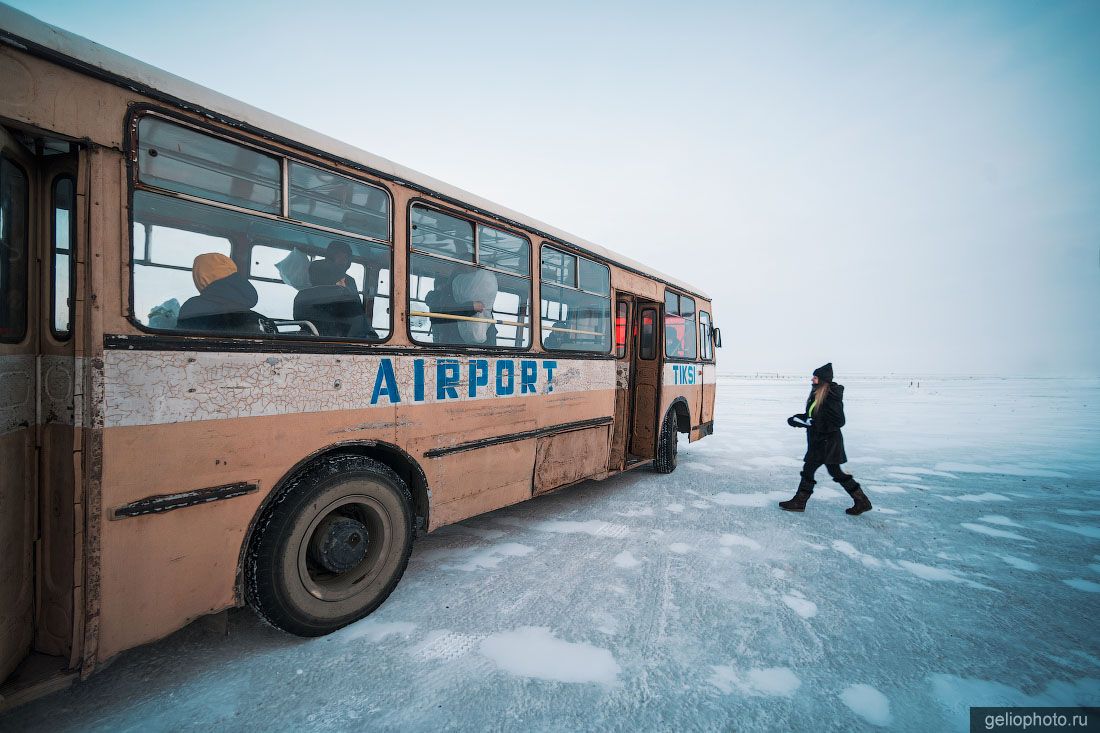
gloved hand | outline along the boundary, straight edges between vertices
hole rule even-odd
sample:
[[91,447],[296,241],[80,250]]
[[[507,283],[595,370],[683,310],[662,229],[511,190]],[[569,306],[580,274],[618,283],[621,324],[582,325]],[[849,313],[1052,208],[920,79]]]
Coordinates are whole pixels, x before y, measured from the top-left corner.
[[803,415],[793,415],[787,420],[788,425],[798,428],[808,428],[812,423],[812,419],[808,418]]

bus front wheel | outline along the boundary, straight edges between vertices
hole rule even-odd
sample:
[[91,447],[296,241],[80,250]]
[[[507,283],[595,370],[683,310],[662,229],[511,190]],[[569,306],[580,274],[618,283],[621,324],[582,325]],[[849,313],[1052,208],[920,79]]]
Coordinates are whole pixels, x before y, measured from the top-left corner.
[[668,474],[675,470],[677,463],[678,433],[677,417],[674,409],[669,409],[659,431],[657,451],[654,463],[654,468],[657,473]]
[[385,600],[401,578],[410,556],[414,532],[411,494],[402,479],[386,465],[365,456],[339,455],[323,458],[290,481],[276,496],[258,523],[251,544],[246,571],[246,597],[258,614],[277,628],[296,635],[310,637],[327,634],[369,614]]

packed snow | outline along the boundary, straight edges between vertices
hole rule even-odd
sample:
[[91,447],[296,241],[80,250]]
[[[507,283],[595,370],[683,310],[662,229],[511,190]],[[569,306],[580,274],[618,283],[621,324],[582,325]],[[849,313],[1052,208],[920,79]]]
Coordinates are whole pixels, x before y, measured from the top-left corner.
[[273,630],[244,608],[230,613],[228,637],[197,623],[160,642],[126,653],[86,681],[0,717],[0,730],[362,730],[366,729],[647,730],[967,730],[970,705],[1100,705],[1100,508],[1100,380],[942,379],[849,378],[846,392],[848,469],[865,487],[876,509],[858,518],[843,514],[850,500],[821,470],[815,494],[803,515],[780,512],[775,503],[794,494],[805,436],[784,421],[804,406],[806,380],[721,377],[714,436],[680,448],[680,468],[668,476],[643,470],[575,487],[447,527],[418,540],[405,577],[390,598],[371,616],[327,637],[303,640]]
[[840,695],[841,700],[857,715],[873,726],[886,727],[890,725],[892,720],[888,698],[875,688],[865,684],[855,684],[846,688]]

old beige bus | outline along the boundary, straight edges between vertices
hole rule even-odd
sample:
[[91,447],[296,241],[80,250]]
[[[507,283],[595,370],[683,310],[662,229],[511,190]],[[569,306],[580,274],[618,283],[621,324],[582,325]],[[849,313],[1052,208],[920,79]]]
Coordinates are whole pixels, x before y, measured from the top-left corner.
[[692,442],[713,432],[716,331],[710,301],[699,289],[579,238],[111,51],[0,4],[0,694],[3,707],[66,683],[123,650],[163,637],[199,617],[246,604],[277,628],[306,637],[324,634],[371,613],[396,586],[418,534],[560,488],[641,467],[673,471],[679,433]]

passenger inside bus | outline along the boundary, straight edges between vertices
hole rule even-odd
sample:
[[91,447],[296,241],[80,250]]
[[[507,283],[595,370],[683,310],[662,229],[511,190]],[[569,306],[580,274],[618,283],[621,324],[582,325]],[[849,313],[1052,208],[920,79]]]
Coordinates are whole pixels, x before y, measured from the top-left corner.
[[462,343],[474,345],[496,344],[497,328],[492,322],[494,318],[492,308],[497,296],[498,284],[494,274],[484,269],[475,269],[456,275],[451,283],[455,301],[465,316],[483,320],[471,321],[459,321],[458,328]]
[[309,275],[311,286],[298,292],[293,301],[293,315],[295,320],[311,321],[321,336],[364,338],[377,339],[377,334],[367,322],[358,293],[349,292],[346,282],[351,277],[345,274],[345,268],[337,261],[328,258],[314,261],[309,266]]
[[559,349],[563,348],[566,339],[568,326],[567,322],[563,320],[555,321],[552,326],[546,329],[550,334],[543,339],[544,347],[548,349]]
[[192,279],[199,294],[187,300],[180,309],[177,325],[182,329],[227,332],[262,332],[260,321],[261,315],[252,310],[258,302],[258,294],[254,286],[237,271],[237,266],[228,256],[218,253],[205,253],[195,257],[192,269]]
[[[472,269],[449,278],[443,275],[436,279],[434,289],[426,295],[424,301],[431,312],[440,314],[444,317],[431,317],[433,342],[444,344],[493,345],[497,344],[497,330],[492,309],[497,297],[498,283],[495,275],[485,270]],[[448,318],[444,316],[458,316],[461,318]],[[480,320],[464,320],[468,318]]]
[[338,240],[334,240],[329,243],[326,251],[325,262],[331,262],[335,266],[340,268],[339,272],[343,275],[341,284],[358,299],[359,291],[355,279],[348,272],[352,262],[352,250],[348,243]]
[[[439,276],[435,278],[433,290],[425,294],[424,301],[430,312],[435,313],[452,315],[457,313],[457,306],[453,299],[451,278],[445,276]],[[442,317],[430,317],[432,339],[433,343],[460,343],[457,322],[458,321]]]
[[671,322],[666,325],[666,333],[665,337],[666,347],[666,355],[671,356],[685,356],[685,351],[684,346],[675,326]]

